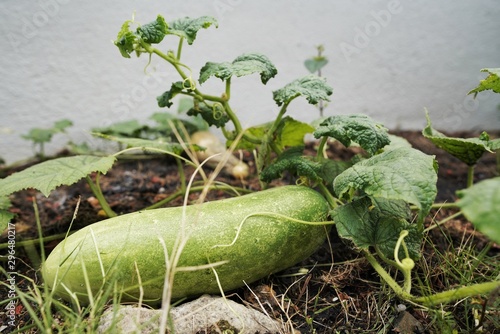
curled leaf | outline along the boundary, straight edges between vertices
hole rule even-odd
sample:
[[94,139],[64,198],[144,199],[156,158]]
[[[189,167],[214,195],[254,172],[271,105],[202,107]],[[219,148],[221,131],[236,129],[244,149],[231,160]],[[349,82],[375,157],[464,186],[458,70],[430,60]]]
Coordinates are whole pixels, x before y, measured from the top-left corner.
[[136,42],[137,41],[137,37],[134,32],[130,31],[129,27],[132,21],[128,20],[123,23],[121,30],[120,30],[114,43],[118,48],[122,56],[126,58],[130,58],[130,54],[134,51]]
[[244,54],[238,57],[231,63],[226,62],[220,63],[207,62],[200,71],[200,76],[199,81],[201,85],[203,83],[212,76],[219,78],[224,81],[234,76],[240,77],[256,73],[260,74],[262,83],[265,84],[277,74],[277,70],[270,60],[265,55],[254,53],[247,53],[249,54]]
[[187,17],[176,20],[170,23],[169,26],[168,33],[171,34],[176,35],[180,37],[185,38],[189,45],[193,44],[193,43],[196,38],[197,34],[200,29],[205,29],[213,25],[218,28],[218,23],[216,19],[212,17],[208,16],[203,16],[201,17],[192,19],[192,18]]

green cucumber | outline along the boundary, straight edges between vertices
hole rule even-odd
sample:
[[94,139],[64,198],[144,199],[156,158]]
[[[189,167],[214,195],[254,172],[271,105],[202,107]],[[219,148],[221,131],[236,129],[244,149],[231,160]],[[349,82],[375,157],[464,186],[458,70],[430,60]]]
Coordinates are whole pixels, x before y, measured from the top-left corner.
[[[232,290],[294,265],[310,256],[324,241],[328,230],[324,225],[305,224],[297,221],[320,222],[326,221],[329,209],[327,202],[318,192],[303,186],[282,186],[238,197],[183,207],[167,208],[137,212],[112,218],[92,224],[74,233],[55,247],[43,265],[42,270],[45,283],[54,290],[55,295],[70,300],[70,292],[82,302],[88,302],[88,287],[94,294],[111,282],[123,292],[122,300],[138,300],[141,293],[144,301],[150,303],[161,302],[166,268],[164,249],[159,239],[164,240],[168,254],[172,254],[173,247],[183,226],[189,237],[178,262],[178,267],[192,267],[223,261],[227,262],[214,268],[224,291]],[[172,300],[220,292],[213,270],[207,267],[197,270],[176,272],[172,292]],[[141,283],[139,287],[138,271]]]

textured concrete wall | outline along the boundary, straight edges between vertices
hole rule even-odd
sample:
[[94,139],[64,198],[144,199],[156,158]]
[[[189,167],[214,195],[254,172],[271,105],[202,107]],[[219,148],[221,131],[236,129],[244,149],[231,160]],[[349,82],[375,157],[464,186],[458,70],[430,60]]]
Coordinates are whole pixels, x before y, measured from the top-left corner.
[[[71,118],[75,124],[66,135],[57,135],[47,149],[50,154],[69,140],[78,141],[90,140],[89,131],[92,127],[106,125],[119,120],[139,119],[145,120],[158,109],[155,97],[170,87],[170,82],[179,79],[167,65],[155,57],[144,74],[147,57],[127,59],[121,57],[116,47],[111,43],[124,20],[130,19],[135,10],[137,22],[147,23],[161,13],[168,20],[186,16],[212,15],[219,20],[219,28],[201,31],[193,46],[184,48],[184,62],[192,67],[194,78],[206,61],[230,61],[244,52],[260,52],[268,56],[278,68],[279,74],[264,87],[257,75],[233,80],[232,105],[240,115],[245,126],[255,125],[269,120],[277,111],[270,92],[307,73],[302,61],[315,54],[316,45],[323,44],[330,62],[322,73],[335,90],[325,114],[366,113],[390,128],[421,129],[425,125],[424,108],[428,108],[435,127],[444,130],[475,129],[500,129],[500,118],[497,108],[500,98],[494,94],[484,93],[474,100],[465,94],[486,76],[478,71],[484,67],[500,67],[500,19],[500,6],[497,0],[457,1],[446,0],[437,2],[428,0],[409,2],[393,0],[371,1],[225,0],[195,1],[191,0],[151,1],[118,0],[102,1],[51,0],[30,1],[2,0],[0,4],[2,47],[0,67],[0,155],[9,163],[33,155],[30,143],[19,137],[34,127],[48,127],[61,118]],[[314,108],[298,100],[290,109],[290,115],[310,122],[319,115]],[[220,80],[214,79],[203,85],[204,91],[219,95],[223,89]],[[162,47],[175,49],[173,42]]]

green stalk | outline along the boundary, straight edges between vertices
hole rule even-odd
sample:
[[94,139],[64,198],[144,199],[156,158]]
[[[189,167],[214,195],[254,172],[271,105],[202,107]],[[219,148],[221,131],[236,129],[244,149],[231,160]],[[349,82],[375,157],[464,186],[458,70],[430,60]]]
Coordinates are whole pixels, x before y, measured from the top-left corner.
[[410,300],[414,300],[412,299],[416,298],[409,293],[403,290],[403,289],[389,274],[380,264],[373,255],[366,250],[363,250],[363,254],[368,261],[377,272],[382,279],[387,283],[396,294],[400,298]]
[[472,166],[468,166],[467,177],[467,187],[471,187],[473,185],[474,179],[474,165]]
[[500,289],[500,281],[489,282],[476,284],[469,286],[462,287],[427,296],[420,297],[412,299],[414,302],[430,306],[445,303],[449,303],[457,300],[482,294],[487,294],[491,292],[496,289]]
[[[434,203],[431,205],[431,209],[452,208],[451,209],[455,208],[459,208],[459,206],[454,202],[452,203]],[[415,206],[411,206],[412,211],[419,208]]]
[[177,56],[176,54],[177,61],[180,61],[181,56],[182,52],[184,37],[180,37],[177,51]]
[[[238,136],[243,130],[241,124],[236,116],[230,107],[228,103],[230,96],[230,78],[226,82],[226,91],[223,97],[216,96],[203,94],[196,87],[192,91],[202,100],[206,100],[214,102],[218,102],[222,104],[225,110],[235,127],[235,130]],[[148,43],[141,42],[141,45],[147,52],[156,54],[157,55],[168,62],[173,66],[179,74],[183,80],[186,80],[188,77],[181,68],[181,66],[188,67],[178,62],[180,49],[178,53],[177,59],[175,59],[157,49],[152,47]],[[258,138],[254,136],[244,132],[243,136],[244,139],[251,142],[255,144],[260,144],[262,141]]]
[[462,211],[461,211],[454,213],[455,214],[449,216],[433,225],[430,226],[423,230],[424,233],[426,233],[435,228],[442,225],[451,220],[458,217],[458,216],[462,215]]
[[338,206],[339,202],[339,200],[333,196],[327,188],[323,183],[320,183],[319,182],[318,187],[325,198],[330,205],[331,208],[334,208]]
[[324,153],[325,147],[327,143],[328,139],[328,136],[323,136],[325,137],[322,137],[319,143],[319,145],[317,151],[317,158],[319,159],[324,157]]
[[100,173],[97,173],[96,178],[96,183],[93,182],[89,175],[86,176],[86,180],[91,190],[96,197],[102,208],[108,217],[113,217],[117,216],[117,215],[111,208],[105,198],[101,190],[98,182]]
[[284,103],[280,110],[278,115],[274,121],[271,127],[264,137],[262,143],[267,143],[273,150],[276,154],[280,154],[281,153],[281,149],[277,146],[275,144],[272,137],[273,137],[283,117],[287,110],[287,108],[289,104],[294,98],[293,98],[288,101]]
[[186,190],[186,183],[184,170],[182,162],[179,158],[175,157],[175,160],[177,164],[179,176],[180,181],[181,185],[181,190],[184,191]]

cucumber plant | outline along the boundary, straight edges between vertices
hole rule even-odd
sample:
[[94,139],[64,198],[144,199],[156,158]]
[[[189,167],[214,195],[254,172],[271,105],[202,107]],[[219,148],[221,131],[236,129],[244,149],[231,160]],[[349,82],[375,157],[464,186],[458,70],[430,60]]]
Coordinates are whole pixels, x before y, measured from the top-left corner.
[[[130,58],[132,54],[161,57],[175,69],[180,78],[156,99],[160,107],[171,107],[176,96],[180,95],[192,99],[192,106],[186,113],[190,116],[201,116],[208,125],[220,129],[227,141],[227,146],[255,151],[257,170],[264,184],[280,178],[286,173],[296,176],[299,183],[318,189],[327,201],[331,220],[323,224],[334,224],[341,237],[352,241],[353,245],[362,253],[380,276],[402,299],[421,304],[432,305],[448,302],[497,289],[500,285],[498,281],[475,284],[432,295],[416,296],[412,290],[412,274],[416,260],[421,256],[420,250],[425,229],[424,220],[435,204],[438,163],[433,157],[413,148],[406,142],[391,136],[383,125],[365,115],[341,115],[326,117],[316,128],[286,115],[289,106],[295,98],[303,97],[312,105],[328,100],[333,91],[324,78],[312,74],[298,79],[273,92],[272,96],[278,107],[277,117],[268,123],[244,129],[231,103],[231,88],[235,78],[253,74],[259,74],[264,85],[277,74],[277,69],[267,57],[258,53],[247,53],[227,62],[207,62],[200,70],[197,82],[193,77],[193,70],[181,61],[185,44],[192,45],[199,30],[218,25],[216,19],[206,16],[194,19],[184,18],[167,23],[160,14],[155,21],[142,25],[128,19],[122,26],[115,43],[123,57]],[[139,148],[176,155],[180,160],[192,163],[179,155],[178,146],[140,138],[111,138],[130,147],[116,154],[102,157],[90,156],[77,156],[52,160],[0,180],[0,197],[28,187],[35,187],[47,195],[60,184],[71,184],[84,177],[88,179],[90,185],[105,203],[97,176],[95,182],[88,177],[91,172],[104,173],[110,169],[118,155]],[[498,214],[498,195],[494,190],[498,184],[495,180],[491,183],[481,184],[463,191],[459,205],[468,217],[479,222],[478,228],[496,241],[499,228],[486,218]],[[350,161],[337,161],[325,158],[323,149],[329,140],[336,140],[346,146],[358,145],[365,152]],[[225,90],[219,94],[205,93],[197,86],[214,77],[220,79],[225,83]],[[303,155],[304,135],[312,133],[319,143],[316,156]],[[478,213],[476,196],[479,192],[490,194],[488,213]],[[176,50],[163,51],[156,46],[171,37],[176,39]],[[403,274],[403,282],[399,284],[387,270],[387,266],[394,268]],[[430,137],[440,137],[429,126]]]

